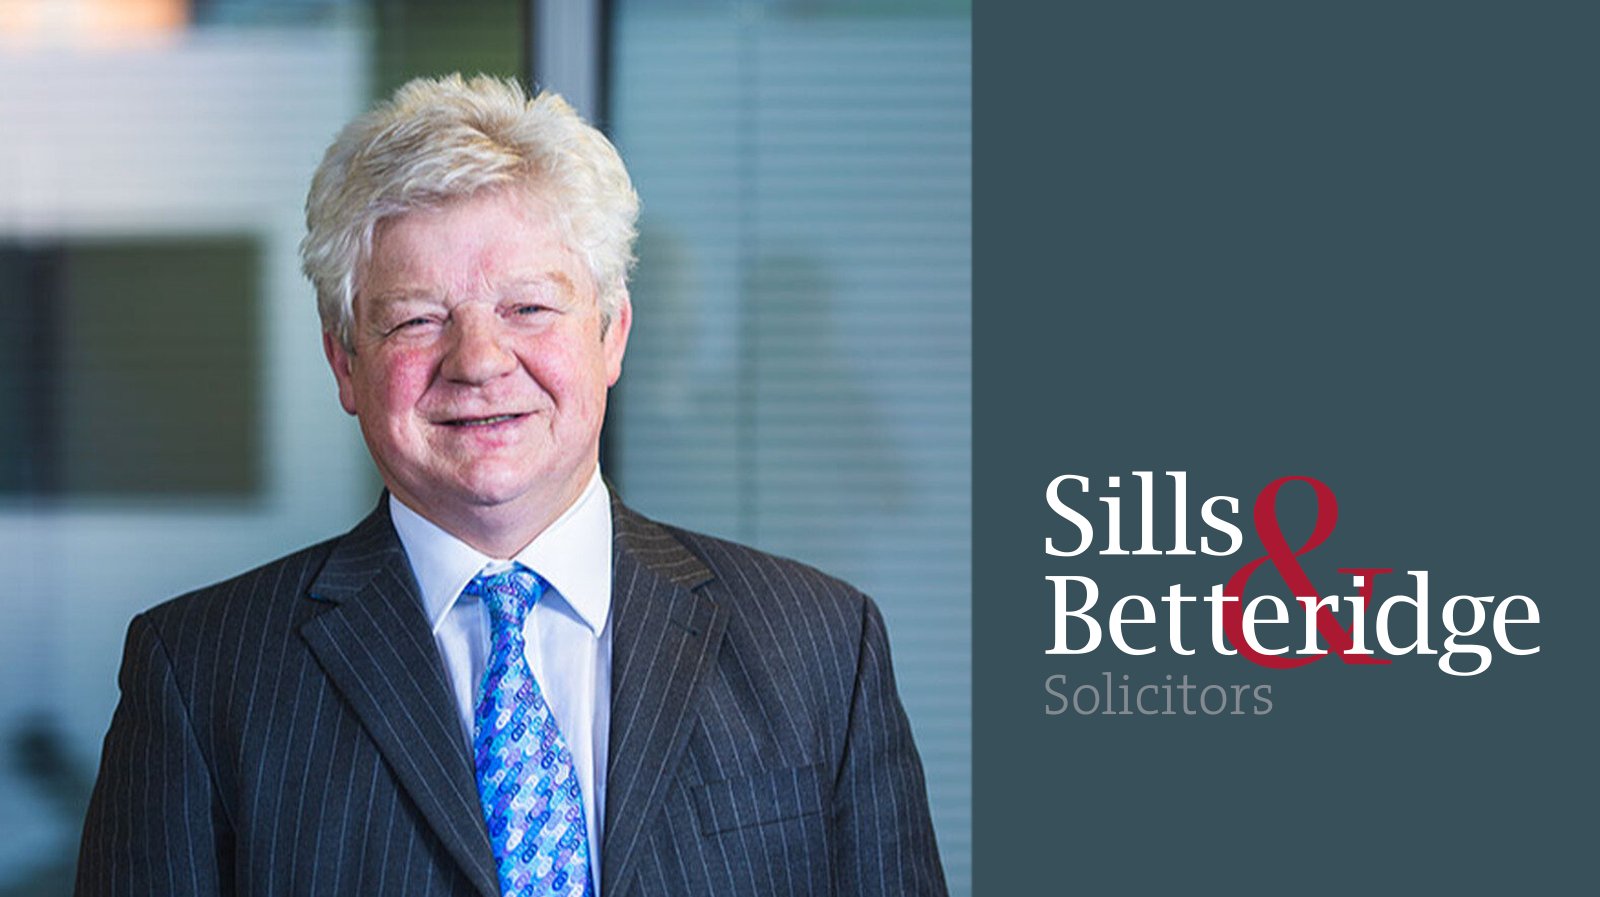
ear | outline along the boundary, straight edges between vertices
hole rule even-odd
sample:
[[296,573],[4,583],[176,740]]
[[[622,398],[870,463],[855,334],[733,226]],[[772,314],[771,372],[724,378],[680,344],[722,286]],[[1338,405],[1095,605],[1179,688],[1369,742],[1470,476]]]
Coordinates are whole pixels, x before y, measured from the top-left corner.
[[355,415],[357,411],[355,388],[353,376],[354,354],[346,349],[334,333],[327,331],[323,331],[323,344],[325,355],[336,379],[341,406],[348,414]]
[[622,361],[631,327],[631,302],[626,287],[621,287],[621,303],[602,338],[608,386],[614,386],[620,377]]

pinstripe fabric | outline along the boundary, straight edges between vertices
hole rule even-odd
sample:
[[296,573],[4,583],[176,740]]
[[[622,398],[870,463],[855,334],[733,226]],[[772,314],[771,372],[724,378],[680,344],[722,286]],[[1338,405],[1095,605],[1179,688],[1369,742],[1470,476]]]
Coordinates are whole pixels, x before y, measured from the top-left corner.
[[612,733],[602,881],[603,897],[697,894],[944,894],[945,886],[929,817],[921,766],[895,689],[882,619],[872,602],[851,587],[814,569],[721,540],[665,527],[619,508],[615,529],[616,553]]
[[478,804],[472,768],[426,621],[386,512],[380,508],[352,533],[150,610],[132,622],[120,675],[122,696],[107,737],[80,853],[78,894],[342,894],[497,895],[496,875]]
[[[119,680],[123,694],[107,737],[80,854],[78,894],[335,894],[496,895],[497,881],[466,746],[406,560],[382,504],[350,534],[152,609],[132,621]],[[614,502],[614,581],[611,734],[601,884],[603,897],[669,894],[942,894],[944,890],[918,761],[894,687],[881,617],[870,601],[850,587],[800,564],[650,522]]]

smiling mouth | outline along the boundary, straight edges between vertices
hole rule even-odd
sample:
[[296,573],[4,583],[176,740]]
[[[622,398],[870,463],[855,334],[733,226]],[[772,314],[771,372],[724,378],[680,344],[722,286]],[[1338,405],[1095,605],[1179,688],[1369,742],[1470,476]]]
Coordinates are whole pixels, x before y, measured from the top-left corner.
[[456,427],[485,427],[492,426],[506,422],[521,419],[527,415],[519,413],[480,417],[451,419],[442,422],[447,426]]

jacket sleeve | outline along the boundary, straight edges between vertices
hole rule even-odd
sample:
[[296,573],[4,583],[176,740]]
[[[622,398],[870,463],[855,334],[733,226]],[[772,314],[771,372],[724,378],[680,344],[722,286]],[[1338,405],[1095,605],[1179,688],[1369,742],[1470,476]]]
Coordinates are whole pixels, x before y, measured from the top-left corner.
[[930,817],[922,767],[894,681],[886,633],[881,614],[871,600],[864,600],[862,628],[844,752],[834,793],[834,824],[838,853],[835,865],[835,892],[842,895],[946,895],[946,886]]
[[119,679],[121,697],[104,743],[99,772],[88,811],[80,850],[75,894],[80,895],[217,895],[231,893],[231,835],[216,796],[212,774],[201,752],[187,706],[175,680],[171,658],[154,626],[142,614],[130,623]]

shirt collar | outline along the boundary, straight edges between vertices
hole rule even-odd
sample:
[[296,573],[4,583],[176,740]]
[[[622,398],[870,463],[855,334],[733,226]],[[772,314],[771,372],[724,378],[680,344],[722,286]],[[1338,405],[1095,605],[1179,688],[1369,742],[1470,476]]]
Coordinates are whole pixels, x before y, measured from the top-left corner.
[[[582,495],[513,559],[539,574],[598,637],[605,627],[611,597],[612,523],[608,495],[597,467]],[[435,633],[469,582],[487,567],[505,567],[505,562],[489,558],[408,507],[391,493],[388,500],[391,519],[420,587],[423,607]]]

